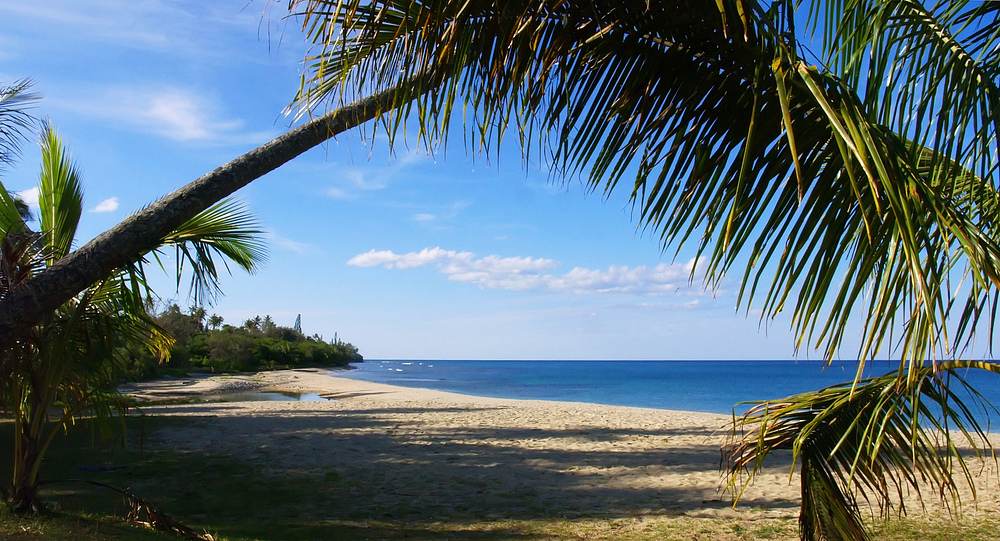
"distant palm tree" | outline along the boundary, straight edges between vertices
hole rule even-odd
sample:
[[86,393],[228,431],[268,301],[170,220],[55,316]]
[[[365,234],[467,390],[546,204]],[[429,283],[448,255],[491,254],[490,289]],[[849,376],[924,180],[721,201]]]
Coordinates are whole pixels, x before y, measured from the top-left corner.
[[[126,405],[113,385],[131,351],[143,349],[165,355],[173,339],[157,326],[145,309],[150,293],[145,280],[144,259],[138,255],[129,264],[117,269],[46,316],[10,348],[0,353],[0,410],[12,414],[14,433],[13,474],[10,484],[0,489],[6,503],[18,512],[39,507],[37,492],[38,476],[47,447],[54,437],[70,427],[81,414],[94,415],[100,422],[109,420]],[[0,183],[0,297],[8,294],[64,257],[71,249],[83,205],[80,178],[53,129],[46,128],[42,137],[42,164],[39,189],[39,232],[32,231],[25,224],[12,197]],[[218,288],[214,257],[224,257],[247,271],[253,271],[264,256],[258,225],[246,211],[229,201],[210,209],[162,237],[159,249],[176,248],[179,273],[186,264],[192,268],[194,290],[204,292]]]
[[224,320],[223,317],[216,314],[212,314],[208,319],[208,324],[210,328],[214,330],[218,330],[221,326]]
[[[625,184],[643,224],[673,250],[693,243],[699,257],[696,271],[715,286],[733,269],[742,274],[738,304],[760,308],[764,321],[789,311],[798,346],[821,348],[828,360],[836,359],[855,318],[863,329],[860,362],[890,350],[900,359],[899,368],[887,377],[795,397],[755,410],[741,420],[728,451],[735,489],[740,471],[752,473],[772,448],[789,447],[803,466],[802,538],[854,539],[868,536],[851,493],[855,487],[887,511],[897,497],[894,482],[918,489],[924,477],[945,494],[954,491],[953,466],[971,480],[948,432],[926,432],[924,422],[966,429],[972,443],[985,444],[982,429],[949,388],[956,369],[970,367],[997,371],[999,366],[959,358],[982,324],[992,327],[1000,275],[997,190],[1000,56],[1000,3],[956,1],[925,6],[915,1],[831,1],[801,7],[799,2],[635,0],[510,0],[500,3],[484,0],[299,0],[292,3],[315,46],[296,103],[306,113],[368,93],[394,89],[397,112],[384,118],[390,142],[404,122],[416,123],[420,140],[431,146],[446,141],[453,111],[467,113],[466,141],[490,153],[508,130],[515,130],[527,158],[540,156],[563,176],[584,175],[591,189],[607,193]],[[818,42],[825,58],[812,57],[800,38],[804,26],[821,31]]]
[[29,204],[24,201],[20,196],[16,195],[12,195],[13,201],[14,206],[20,216],[22,220],[26,222],[32,220],[33,218]]

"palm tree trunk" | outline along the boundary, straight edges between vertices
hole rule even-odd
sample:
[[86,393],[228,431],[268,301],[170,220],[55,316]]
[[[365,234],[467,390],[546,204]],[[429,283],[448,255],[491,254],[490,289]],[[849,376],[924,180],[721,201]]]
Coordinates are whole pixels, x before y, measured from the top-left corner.
[[338,134],[372,119],[437,86],[444,78],[423,75],[407,79],[392,89],[363,98],[322,115],[225,164],[163,198],[95,238],[0,299],[0,348],[11,347],[19,335],[79,292],[158,245],[163,236],[200,212],[258,178]]
[[[20,513],[41,510],[43,506],[38,498],[37,491],[38,472],[43,453],[41,451],[41,433],[36,431],[36,423],[32,422],[31,414],[25,415],[26,411],[17,411],[15,415],[15,441],[13,463],[13,473],[9,492],[5,491],[6,503],[11,512]],[[36,411],[30,411],[35,415],[45,415]]]
[[24,443],[21,454],[15,457],[15,461],[20,468],[16,468],[7,504],[10,510],[15,513],[25,513],[31,511],[41,510],[42,506],[37,493],[37,477],[29,475],[35,468],[36,463],[41,459],[36,447],[29,442]]

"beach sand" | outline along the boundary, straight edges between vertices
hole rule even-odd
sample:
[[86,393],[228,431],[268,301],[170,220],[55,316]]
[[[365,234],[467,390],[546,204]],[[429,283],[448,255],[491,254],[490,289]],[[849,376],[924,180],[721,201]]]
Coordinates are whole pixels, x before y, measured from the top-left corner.
[[[793,519],[799,514],[798,476],[790,477],[790,455],[778,454],[734,508],[720,472],[721,447],[727,435],[728,415],[561,402],[486,398],[378,384],[327,375],[327,370],[310,369],[157,381],[129,386],[124,391],[145,399],[188,398],[236,390],[274,390],[318,393],[331,401],[194,403],[144,407],[144,413],[197,418],[188,423],[175,423],[150,435],[149,444],[174,450],[228,454],[265,472],[334,473],[348,497],[359,499],[358,514],[381,520],[448,520],[464,517],[482,520],[593,517],[676,516],[742,519]],[[978,506],[966,506],[965,518],[980,512],[995,513],[1000,502],[996,470],[991,462],[982,471],[975,462],[980,492]]]

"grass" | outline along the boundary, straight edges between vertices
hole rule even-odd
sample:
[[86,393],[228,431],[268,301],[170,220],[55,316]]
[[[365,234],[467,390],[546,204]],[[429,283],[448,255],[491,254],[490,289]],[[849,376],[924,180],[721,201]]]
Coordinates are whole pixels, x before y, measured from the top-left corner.
[[[764,508],[733,518],[688,516],[684,514],[612,516],[493,518],[475,512],[452,515],[436,513],[434,505],[421,499],[421,487],[406,487],[406,497],[379,493],[379,483],[365,476],[313,468],[280,470],[243,462],[227,454],[185,453],[149,448],[144,442],[151,432],[199,420],[165,417],[146,417],[141,428],[137,419],[129,420],[129,442],[124,447],[92,441],[87,427],[78,427],[55,443],[45,463],[45,479],[86,479],[126,488],[197,531],[207,531],[223,541],[291,541],[311,539],[400,539],[541,540],[574,539],[617,540],[796,540],[796,520],[789,518],[772,518]],[[47,517],[18,517],[0,513],[0,538],[14,540],[160,540],[177,538],[124,524],[125,505],[115,492],[73,483],[44,485],[42,494],[56,512]],[[876,539],[888,541],[1000,539],[1000,518],[994,513],[961,523],[917,517],[888,523],[881,528]],[[10,464],[10,425],[0,422],[0,464]]]

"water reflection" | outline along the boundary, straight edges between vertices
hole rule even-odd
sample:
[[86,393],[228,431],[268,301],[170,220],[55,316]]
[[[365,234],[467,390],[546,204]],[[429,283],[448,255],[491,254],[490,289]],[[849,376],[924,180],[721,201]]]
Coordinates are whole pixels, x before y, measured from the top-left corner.
[[213,394],[205,396],[203,401],[212,402],[237,402],[260,401],[304,401],[311,402],[332,400],[316,393],[282,392],[236,391],[238,392],[233,392]]

